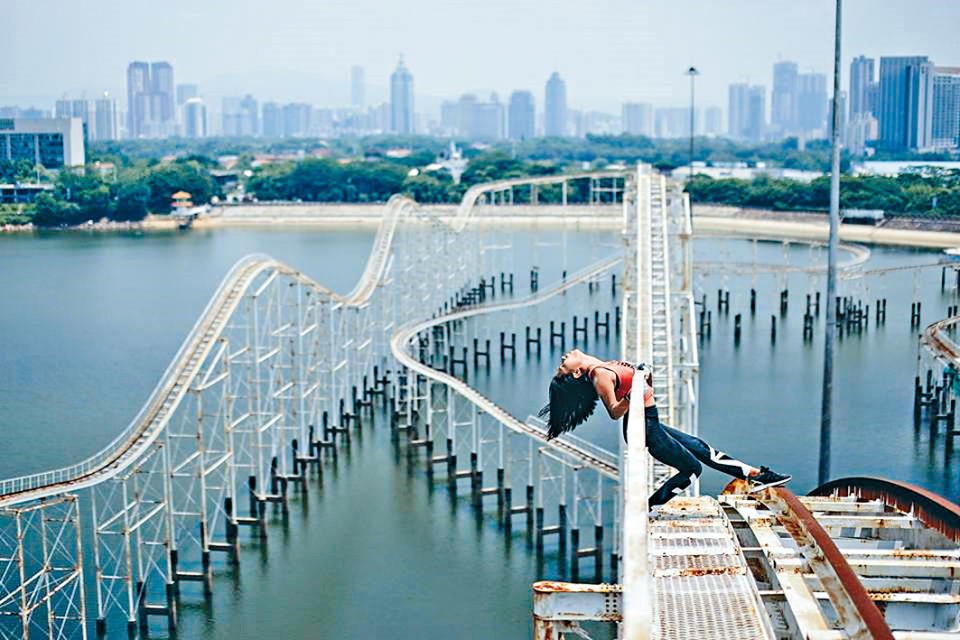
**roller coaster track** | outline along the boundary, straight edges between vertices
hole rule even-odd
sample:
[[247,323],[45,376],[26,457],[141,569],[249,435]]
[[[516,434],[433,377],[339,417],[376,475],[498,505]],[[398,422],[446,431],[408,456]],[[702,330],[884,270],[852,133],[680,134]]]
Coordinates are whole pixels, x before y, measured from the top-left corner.
[[[403,196],[394,196],[388,203],[364,272],[355,288],[345,296],[340,295],[292,268],[263,255],[254,255],[243,258],[227,274],[139,413],[125,430],[101,451],[78,464],[51,471],[0,481],[0,508],[90,486],[115,476],[126,468],[155,442],[200,371],[199,366],[209,354],[243,296],[249,292],[258,275],[271,270],[270,281],[278,274],[285,274],[334,302],[349,306],[358,306],[366,303],[385,274],[391,245],[399,220],[417,207],[415,202]],[[469,211],[462,218],[469,219]]]
[[500,303],[478,305],[445,314],[429,320],[413,323],[400,329],[391,340],[392,351],[398,362],[409,369],[439,383],[443,383],[468,400],[480,410],[516,433],[522,433],[598,471],[610,479],[619,480],[616,456],[581,439],[568,434],[554,440],[547,440],[545,429],[532,420],[523,422],[466,383],[452,375],[429,366],[416,359],[411,353],[418,334],[443,324],[483,314],[526,308],[538,304],[609,270],[622,260],[618,258],[598,262],[568,276],[563,282],[523,299]]

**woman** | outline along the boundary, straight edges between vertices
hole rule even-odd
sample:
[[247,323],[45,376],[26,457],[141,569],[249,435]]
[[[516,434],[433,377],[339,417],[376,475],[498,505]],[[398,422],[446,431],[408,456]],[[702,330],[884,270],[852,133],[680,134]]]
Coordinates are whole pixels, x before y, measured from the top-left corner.
[[[564,355],[549,388],[550,403],[540,411],[540,417],[549,414],[548,440],[575,428],[591,415],[599,397],[612,419],[619,420],[627,413],[630,403],[630,394],[635,372],[641,371],[644,393],[646,447],[656,460],[675,468],[677,472],[649,498],[648,504],[651,509],[666,502],[689,487],[702,473],[701,463],[730,475],[753,483],[753,491],[784,484],[790,480],[791,476],[777,473],[765,467],[756,468],[715,449],[700,439],[660,423],[652,386],[652,376],[642,364],[638,367],[622,361],[602,361],[575,348]],[[626,439],[626,419],[623,428]]]

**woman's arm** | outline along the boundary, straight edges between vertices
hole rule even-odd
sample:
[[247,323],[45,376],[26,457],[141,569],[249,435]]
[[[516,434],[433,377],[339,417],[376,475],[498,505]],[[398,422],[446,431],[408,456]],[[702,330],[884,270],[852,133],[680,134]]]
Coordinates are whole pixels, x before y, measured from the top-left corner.
[[[595,388],[611,419],[618,420],[626,414],[630,406],[630,396],[629,392],[622,400],[617,400],[615,390],[616,377],[613,373],[605,370],[598,370],[594,382]],[[635,380],[643,385],[644,393],[644,407],[656,406],[652,386],[650,386],[650,375],[642,378],[638,376]]]
[[630,398],[629,394],[621,400],[616,400],[615,385],[615,375],[611,372],[604,370],[597,370],[594,380],[594,386],[611,419],[618,420],[628,411],[630,403]]

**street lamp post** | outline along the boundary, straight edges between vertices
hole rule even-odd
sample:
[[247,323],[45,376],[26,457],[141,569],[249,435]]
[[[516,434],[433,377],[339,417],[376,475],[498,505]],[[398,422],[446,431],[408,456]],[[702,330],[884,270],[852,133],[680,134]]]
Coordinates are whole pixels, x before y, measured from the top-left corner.
[[700,73],[693,65],[685,72],[690,78],[690,128],[689,151],[689,176],[692,180],[693,174],[694,143],[695,123],[695,112],[694,108],[695,102],[695,91],[694,93],[695,77]]
[[836,0],[835,29],[832,146],[831,190],[830,197],[828,254],[826,325],[825,329],[824,358],[818,479],[818,485],[829,481],[831,438],[833,385],[834,346],[836,329],[836,308],[833,303],[836,293],[836,259],[839,221],[840,145],[839,129],[840,121],[839,100],[840,86],[841,28],[842,0]]

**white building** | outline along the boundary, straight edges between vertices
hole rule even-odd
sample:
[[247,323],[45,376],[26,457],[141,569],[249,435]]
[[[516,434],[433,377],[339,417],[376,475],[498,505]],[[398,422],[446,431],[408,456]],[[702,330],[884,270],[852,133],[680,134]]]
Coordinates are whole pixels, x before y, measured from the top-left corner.
[[16,162],[25,159],[33,165],[41,165],[48,169],[58,169],[65,166],[81,166],[85,164],[83,122],[78,116],[68,118],[34,119],[11,118],[0,119],[0,158]]

